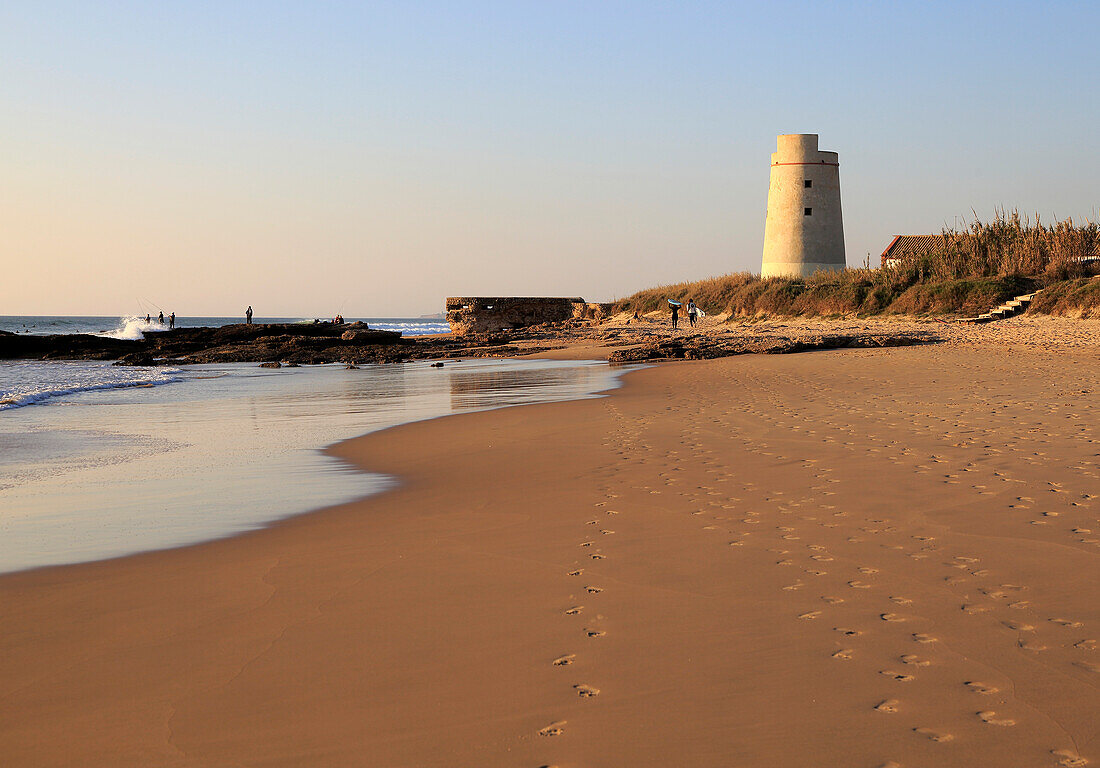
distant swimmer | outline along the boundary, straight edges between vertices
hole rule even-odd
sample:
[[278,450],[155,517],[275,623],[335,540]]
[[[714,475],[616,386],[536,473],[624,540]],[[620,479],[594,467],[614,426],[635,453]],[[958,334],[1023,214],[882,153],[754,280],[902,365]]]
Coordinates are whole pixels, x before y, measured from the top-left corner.
[[693,300],[690,298],[687,307],[687,312],[690,326],[695,328],[698,311],[698,309]]
[[158,323],[162,325],[164,324],[164,316],[163,311],[160,311],[158,317]]
[[252,324],[253,310],[251,306],[249,305],[245,312],[246,324]]
[[173,311],[169,316],[169,329],[173,329],[174,328],[175,320],[175,315]]

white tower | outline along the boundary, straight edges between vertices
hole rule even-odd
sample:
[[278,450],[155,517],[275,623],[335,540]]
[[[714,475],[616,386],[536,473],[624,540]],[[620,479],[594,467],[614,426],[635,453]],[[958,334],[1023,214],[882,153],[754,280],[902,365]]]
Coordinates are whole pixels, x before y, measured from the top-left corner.
[[838,153],[818,151],[818,134],[792,134],[777,136],[777,151],[772,157],[761,275],[765,277],[806,277],[819,270],[837,271],[846,268],[839,177]]

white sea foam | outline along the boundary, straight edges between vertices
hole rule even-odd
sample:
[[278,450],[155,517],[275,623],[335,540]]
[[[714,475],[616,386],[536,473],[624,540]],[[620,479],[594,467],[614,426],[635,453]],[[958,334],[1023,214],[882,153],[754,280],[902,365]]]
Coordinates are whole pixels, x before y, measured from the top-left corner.
[[136,316],[129,316],[120,318],[118,327],[114,330],[98,334],[102,337],[127,340],[142,340],[144,332],[159,332],[168,330],[168,323],[161,323],[154,320],[147,322],[144,318]]
[[440,321],[413,322],[409,321],[391,322],[370,320],[369,324],[372,329],[401,331],[407,336],[449,333],[451,329],[448,323]]
[[29,405],[51,399],[97,390],[144,386],[154,386],[181,381],[181,370],[177,368],[153,368],[119,367],[100,362],[52,362],[27,361],[6,363],[0,367],[0,411]]

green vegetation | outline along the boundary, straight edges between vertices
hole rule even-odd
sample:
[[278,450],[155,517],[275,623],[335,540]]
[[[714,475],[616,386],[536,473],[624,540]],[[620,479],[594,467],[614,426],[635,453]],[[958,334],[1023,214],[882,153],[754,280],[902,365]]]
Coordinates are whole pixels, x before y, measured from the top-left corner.
[[644,312],[667,309],[666,298],[683,301],[692,298],[710,314],[725,312],[737,317],[809,315],[939,314],[976,315],[1012,297],[1044,287],[1052,288],[1039,296],[1029,311],[1081,316],[1100,315],[1100,280],[1089,281],[1099,265],[1087,258],[1100,254],[1100,228],[1094,223],[1076,227],[1071,220],[1049,226],[1025,221],[1016,213],[998,215],[992,223],[976,221],[963,231],[943,230],[941,247],[931,253],[878,269],[858,268],[831,273],[819,273],[807,279],[761,278],[745,272],[644,290],[615,303],[615,311]]

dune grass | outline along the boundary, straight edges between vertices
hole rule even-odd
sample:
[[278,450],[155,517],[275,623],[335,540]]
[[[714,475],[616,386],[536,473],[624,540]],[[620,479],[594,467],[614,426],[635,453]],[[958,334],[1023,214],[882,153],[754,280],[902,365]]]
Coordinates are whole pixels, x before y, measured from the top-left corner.
[[[1071,219],[1046,226],[1002,211],[992,222],[975,221],[962,230],[943,230],[941,247],[932,253],[878,269],[851,268],[838,272],[820,272],[806,279],[764,278],[745,272],[646,289],[616,302],[615,310],[641,313],[667,309],[666,299],[685,301],[692,299],[709,314],[726,313],[738,318],[782,315],[978,314],[1014,296],[1060,282],[1084,280],[1096,271],[1098,262],[1086,259],[1100,253],[1100,230],[1094,222],[1075,226]],[[1033,311],[1088,312],[1100,307],[1100,290],[1080,285],[1062,296],[1061,303],[1037,302]]]

